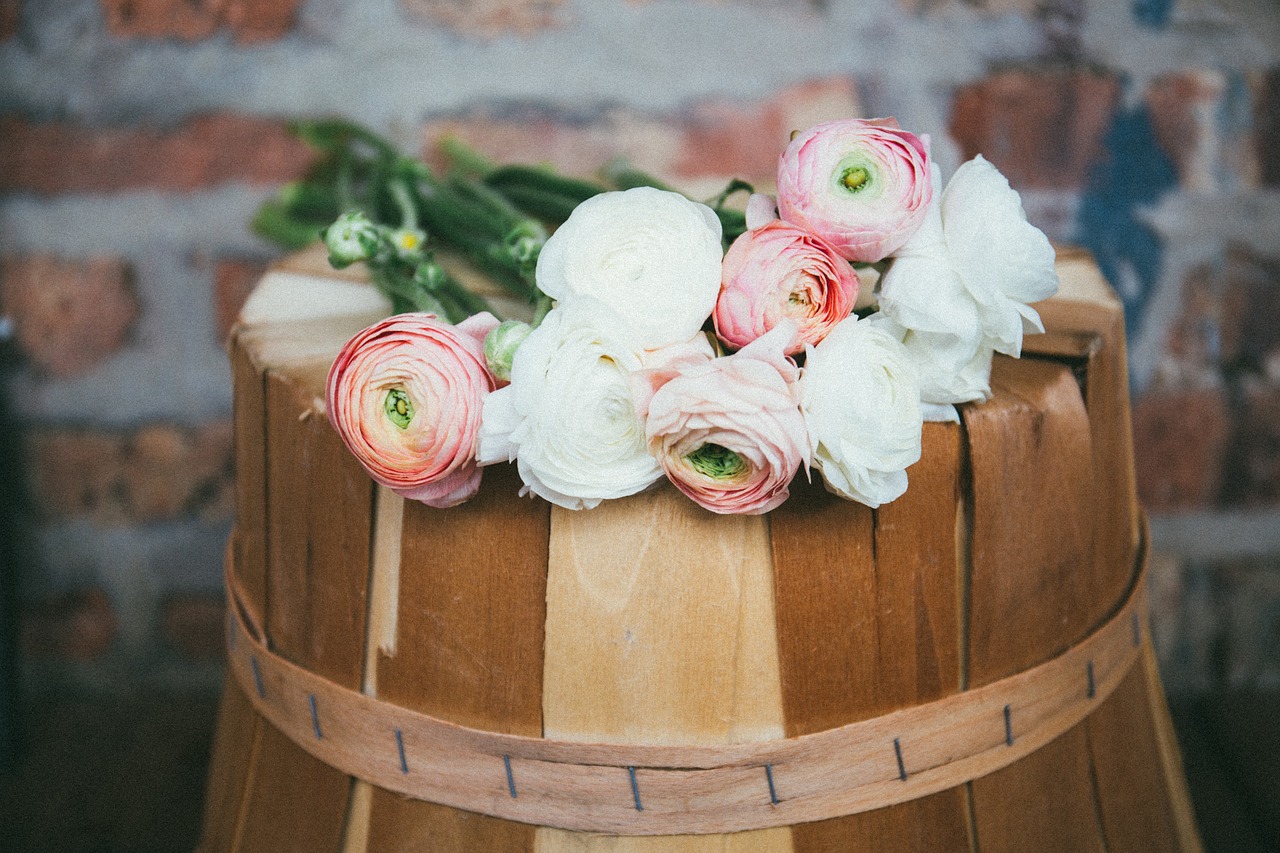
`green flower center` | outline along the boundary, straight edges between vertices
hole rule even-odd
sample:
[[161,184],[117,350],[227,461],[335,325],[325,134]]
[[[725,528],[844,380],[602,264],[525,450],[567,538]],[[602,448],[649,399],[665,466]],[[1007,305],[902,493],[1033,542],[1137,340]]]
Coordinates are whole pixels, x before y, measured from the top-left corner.
[[722,446],[708,442],[684,457],[687,463],[695,470],[702,475],[715,480],[727,480],[738,476],[746,472],[748,468],[746,461],[737,453]]
[[842,173],[839,182],[846,190],[855,193],[861,190],[867,186],[870,180],[870,174],[868,170],[861,166],[853,166],[845,169]]
[[388,392],[384,402],[384,412],[392,423],[402,430],[408,427],[414,416],[414,408],[408,396],[402,388],[393,388]]

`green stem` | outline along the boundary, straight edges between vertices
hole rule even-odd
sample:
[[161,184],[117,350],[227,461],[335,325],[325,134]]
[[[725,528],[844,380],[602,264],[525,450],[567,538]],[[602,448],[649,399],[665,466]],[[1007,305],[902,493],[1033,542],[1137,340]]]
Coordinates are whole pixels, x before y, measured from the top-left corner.
[[753,185],[740,179],[735,178],[731,180],[726,187],[716,199],[712,202],[711,206],[718,211],[722,208],[730,196],[737,192],[745,192],[749,194],[755,192]]
[[552,298],[540,292],[534,303],[535,309],[532,324],[533,328],[537,328],[553,308],[553,302]]
[[[453,306],[463,318],[485,311],[498,316],[490,304],[482,296],[473,293],[467,289],[434,260],[428,260],[424,266],[419,268],[415,277],[415,285],[431,293],[449,306]],[[424,267],[430,267],[434,272],[430,275],[424,275]],[[419,282],[428,279],[434,283],[429,286]]]
[[399,313],[407,310],[428,312],[449,318],[451,322],[459,322],[452,318],[441,300],[423,288],[419,287],[401,273],[384,268],[371,268],[370,273],[372,281],[378,289],[390,298],[393,304],[393,310]]
[[339,154],[335,187],[335,193],[338,203],[339,213],[344,212],[357,207],[353,187],[353,175],[354,167],[350,151],[344,150]]
[[408,188],[403,181],[396,180],[389,184],[388,189],[400,212],[401,222],[400,227],[405,230],[414,230],[418,228],[418,211],[417,206]]
[[675,191],[672,187],[653,176],[639,170],[634,169],[625,159],[616,158],[604,166],[600,171],[601,178],[608,184],[618,189],[623,190],[641,187],[650,187],[667,191]]
[[473,176],[483,180],[498,167],[496,163],[479,152],[467,145],[456,137],[448,136],[440,140],[439,145],[441,151],[449,161],[451,167],[465,174]]
[[514,185],[500,187],[502,194],[521,210],[531,215],[550,222],[560,223],[566,220],[581,201],[577,199],[542,190],[536,187]]
[[252,227],[255,233],[287,249],[300,249],[315,242],[325,227],[332,222],[332,217],[327,217],[322,221],[302,219],[292,215],[286,208],[275,200],[268,200],[258,210],[252,222]]
[[505,193],[511,188],[528,188],[553,194],[580,202],[605,191],[606,187],[596,183],[561,175],[547,169],[525,166],[513,165],[499,168],[486,175],[485,181],[487,185]]

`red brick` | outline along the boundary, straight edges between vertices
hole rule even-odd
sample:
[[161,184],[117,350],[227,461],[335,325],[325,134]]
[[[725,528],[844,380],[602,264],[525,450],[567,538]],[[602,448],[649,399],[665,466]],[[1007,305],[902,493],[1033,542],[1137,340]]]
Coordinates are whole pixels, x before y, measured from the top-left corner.
[[110,33],[123,37],[154,38],[176,38],[189,41],[206,38],[225,27],[230,29],[237,42],[250,43],[279,39],[293,29],[300,0],[100,0]]
[[231,0],[223,5],[225,20],[232,31],[237,42],[248,44],[276,40],[289,33],[294,28],[297,10],[302,0]]
[[1210,507],[1216,502],[1223,479],[1224,458],[1231,425],[1225,393],[1218,389],[1152,390],[1142,395],[1135,404],[1133,412],[1136,475],[1139,497],[1149,511],[1166,511]]
[[1222,376],[1224,313],[1227,307],[1223,297],[1223,278],[1217,266],[1205,264],[1190,269],[1184,278],[1178,300],[1179,314],[1169,328],[1157,372],[1161,387],[1195,387],[1213,383]]
[[1255,146],[1259,164],[1259,179],[1265,186],[1280,186],[1280,66],[1266,71],[1259,84],[1254,118],[1256,127]]
[[16,34],[20,23],[22,0],[0,0],[0,40],[6,40]]
[[0,118],[0,161],[7,165],[0,173],[0,191],[23,191],[45,194],[152,189],[186,191],[237,181],[260,185],[282,182],[302,175],[311,156],[305,144],[290,135],[283,121],[233,113],[217,113],[198,117],[165,131],[145,126],[100,128],[66,122],[33,122],[12,113]]
[[668,174],[672,153],[678,146],[676,128],[655,119],[643,118],[622,110],[616,110],[590,123],[575,122],[533,108],[499,117],[482,111],[460,118],[430,123],[425,128],[424,157],[435,166],[440,164],[438,145],[442,139],[453,137],[500,163],[546,164],[565,174],[588,178],[613,157],[622,156],[637,167],[659,174]]
[[214,660],[223,656],[226,621],[226,605],[222,596],[209,593],[203,594],[175,594],[163,603],[161,618],[162,633],[167,644],[185,657],[195,660]]
[[168,424],[151,424],[131,433],[66,428],[32,429],[27,440],[27,465],[33,498],[46,516],[67,518],[86,517],[105,525],[133,524],[195,516],[216,519],[229,518],[233,511],[232,431],[229,421],[216,421],[193,430]]
[[226,341],[247,297],[266,271],[266,264],[260,261],[236,258],[218,260],[214,267],[213,300],[217,334],[220,341]]
[[1102,140],[1116,110],[1121,86],[1115,74],[1078,68],[1045,67],[1004,69],[959,90],[954,100],[949,129],[967,159],[981,153],[1007,176],[1017,189],[1082,189],[1091,166],[1102,154]]
[[1225,505],[1246,506],[1275,505],[1280,503],[1280,388],[1266,385],[1252,385],[1244,390],[1242,411],[1228,451],[1225,466],[1226,473],[1222,498]]
[[985,14],[1003,14],[1016,13],[1030,16],[1039,12],[1046,0],[900,0],[902,7],[910,12],[920,14],[939,11],[948,7],[960,7],[977,10]]
[[787,145],[792,131],[805,129],[823,121],[861,116],[862,109],[855,81],[845,76],[808,81],[782,90],[767,100],[755,103],[719,102],[698,105],[684,124],[679,154],[672,167],[675,176],[689,178],[707,176],[738,177],[756,183],[772,185],[776,180],[778,156]]
[[684,111],[663,116],[643,115],[617,108],[589,124],[535,110],[496,117],[483,112],[426,127],[426,158],[437,163],[436,146],[442,137],[454,136],[501,163],[546,163],[567,174],[590,177],[614,157],[622,157],[635,167],[684,186],[694,183],[711,191],[721,188],[727,178],[738,177],[771,187],[775,179],[777,158],[793,129],[803,129],[825,119],[856,116],[862,112],[855,82],[847,77],[817,78],[782,90],[766,100],[743,102],[717,101],[697,104]]
[[1190,190],[1209,191],[1217,188],[1221,171],[1229,154],[1222,149],[1230,143],[1220,133],[1218,116],[1227,90],[1227,81],[1220,71],[1205,69],[1194,69],[1159,77],[1148,87],[1146,101],[1158,143],[1177,168],[1182,186]]
[[490,38],[510,33],[528,35],[558,24],[564,0],[401,0],[402,6],[411,14],[466,35]]
[[101,589],[95,587],[69,593],[41,602],[20,615],[22,653],[34,659],[60,659],[81,662],[89,662],[99,658],[110,649],[118,630],[118,620],[110,599]]
[[102,257],[81,261],[65,260],[45,255],[0,258],[0,309],[13,320],[17,344],[32,364],[50,375],[64,377],[85,373],[122,346],[140,310],[128,266],[119,259]]
[[1228,246],[1224,288],[1221,299],[1223,361],[1248,372],[1261,373],[1268,371],[1268,364],[1280,357],[1280,325],[1275,321],[1280,315],[1280,256],[1261,255],[1242,245]]

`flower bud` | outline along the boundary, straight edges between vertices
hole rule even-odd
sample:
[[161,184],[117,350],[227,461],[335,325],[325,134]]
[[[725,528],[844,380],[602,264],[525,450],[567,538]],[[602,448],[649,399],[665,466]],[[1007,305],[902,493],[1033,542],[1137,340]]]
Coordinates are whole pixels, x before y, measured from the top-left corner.
[[418,265],[414,272],[414,281],[428,292],[434,294],[438,293],[448,280],[448,275],[440,265],[433,260],[426,260]]
[[390,232],[389,239],[398,257],[402,260],[412,263],[420,261],[424,255],[423,249],[427,236],[425,232],[420,229],[412,228],[402,228]]
[[516,351],[533,329],[529,324],[514,320],[509,320],[501,323],[486,336],[484,342],[484,353],[488,369],[497,380],[505,382],[510,380],[511,368]]
[[361,211],[351,211],[341,215],[324,232],[323,239],[329,254],[329,261],[334,268],[340,269],[357,262],[369,260],[378,250],[381,239],[378,227]]
[[505,235],[504,242],[506,251],[524,273],[533,273],[543,245],[547,239],[546,231],[537,223],[531,220],[522,220]]

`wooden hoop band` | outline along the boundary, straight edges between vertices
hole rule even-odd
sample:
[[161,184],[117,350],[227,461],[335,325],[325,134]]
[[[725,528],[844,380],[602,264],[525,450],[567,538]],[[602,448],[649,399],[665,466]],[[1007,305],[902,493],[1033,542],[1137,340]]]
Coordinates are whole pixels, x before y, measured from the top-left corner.
[[796,824],[862,812],[922,797],[984,776],[1026,756],[1079,723],[1111,693],[1139,658],[1146,609],[1144,537],[1134,581],[1118,611],[1088,637],[1052,660],[1008,678],[938,700],[814,734],[785,739],[721,746],[676,746],[589,744],[532,738],[466,728],[344,688],[271,653],[237,592],[229,565],[229,668],[259,714],[306,751],[341,772],[406,796],[525,823],[616,835],[655,835],[721,833]]

